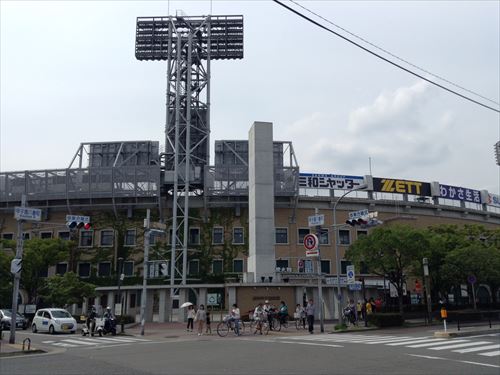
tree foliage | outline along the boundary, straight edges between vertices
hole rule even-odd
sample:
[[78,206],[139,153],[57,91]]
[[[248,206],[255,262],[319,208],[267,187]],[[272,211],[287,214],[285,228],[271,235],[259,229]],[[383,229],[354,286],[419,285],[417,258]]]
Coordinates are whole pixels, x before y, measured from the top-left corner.
[[346,254],[346,258],[352,261],[359,268],[362,263],[368,268],[369,272],[380,276],[387,277],[394,286],[398,292],[400,312],[403,312],[403,293],[406,275],[413,274],[418,260],[429,245],[429,242],[423,230],[413,228],[408,226],[395,225],[393,226],[385,226],[374,229],[369,236],[365,236],[357,240],[349,249]]
[[23,262],[23,266],[21,274],[21,287],[25,289],[28,294],[29,302],[36,303],[38,299],[38,292],[44,285],[46,280],[45,275],[49,266],[52,266],[66,259],[69,251],[70,241],[65,241],[58,239],[32,239],[24,242]]
[[95,296],[95,285],[81,281],[75,273],[71,272],[67,272],[63,276],[57,275],[52,276],[47,279],[45,285],[41,291],[41,294],[45,302],[54,307],[65,307],[74,303],[81,302],[82,298]]

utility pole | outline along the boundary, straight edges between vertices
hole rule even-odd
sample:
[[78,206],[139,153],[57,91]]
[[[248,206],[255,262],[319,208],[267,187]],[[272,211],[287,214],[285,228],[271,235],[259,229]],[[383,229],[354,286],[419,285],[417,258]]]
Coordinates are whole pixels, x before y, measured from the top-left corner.
[[141,315],[140,313],[141,319],[141,329],[140,333],[144,337],[145,315],[146,306],[147,282],[148,263],[150,240],[150,209],[147,209],[146,219],[144,221],[144,226],[145,230],[144,235],[144,253],[143,280],[143,284],[141,298]]
[[428,320],[431,325],[432,322],[432,303],[431,298],[430,281],[428,264],[428,260],[427,258],[423,258],[423,267],[425,283],[426,297],[427,310],[428,316]]
[[[323,334],[324,331],[324,313],[323,309],[324,305],[323,301],[322,284],[321,260],[320,246],[321,238],[321,225],[316,225],[316,232],[318,239],[318,253],[317,262],[318,284],[318,290],[319,308],[320,330]],[[318,208],[315,208],[315,215],[318,215]]]

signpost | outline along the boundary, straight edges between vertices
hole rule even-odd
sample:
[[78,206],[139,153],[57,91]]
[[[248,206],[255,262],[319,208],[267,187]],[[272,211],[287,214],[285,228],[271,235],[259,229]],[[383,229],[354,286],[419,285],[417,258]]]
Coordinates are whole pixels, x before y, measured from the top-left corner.
[[470,284],[471,284],[473,301],[474,310],[476,310],[477,309],[476,304],[475,288],[474,284],[475,284],[477,280],[475,276],[473,275],[469,275],[467,279]]
[[364,210],[355,211],[353,212],[349,212],[349,220],[353,220],[362,218],[367,217],[369,216],[369,212],[368,209],[364,209]]
[[355,278],[354,265],[349,265],[346,267],[347,279],[347,284],[355,284]]
[[306,250],[306,257],[315,257],[319,256],[318,241],[318,237],[314,234],[308,234],[304,236],[304,238],[303,243]]
[[[14,209],[14,217],[17,221],[16,255],[15,256],[11,263],[11,272],[14,276],[12,301],[13,323],[15,320],[15,312],[18,311],[18,299],[20,279],[22,269],[23,247],[23,223],[25,220],[32,221],[41,221],[41,210],[33,208],[26,207],[26,195],[23,193],[21,200],[21,206]],[[10,324],[10,333],[9,344],[15,344],[16,324]]]
[[309,216],[308,219],[308,223],[309,227],[314,227],[324,225],[324,218],[325,218],[323,214],[315,214],[317,215]]

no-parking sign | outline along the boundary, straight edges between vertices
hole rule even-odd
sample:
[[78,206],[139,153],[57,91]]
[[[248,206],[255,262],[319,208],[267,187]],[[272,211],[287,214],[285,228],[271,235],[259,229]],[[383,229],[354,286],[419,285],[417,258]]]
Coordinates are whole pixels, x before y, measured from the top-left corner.
[[306,257],[312,257],[319,256],[318,241],[318,237],[314,234],[308,234],[304,236],[304,238],[303,243],[306,250]]

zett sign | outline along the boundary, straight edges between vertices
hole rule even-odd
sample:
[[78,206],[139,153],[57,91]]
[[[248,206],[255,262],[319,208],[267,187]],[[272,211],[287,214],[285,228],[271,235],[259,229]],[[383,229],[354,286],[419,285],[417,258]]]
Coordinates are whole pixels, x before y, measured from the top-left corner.
[[373,190],[380,192],[395,193],[408,194],[422,196],[431,196],[431,189],[430,184],[425,182],[405,180],[383,178],[379,178],[373,177]]

